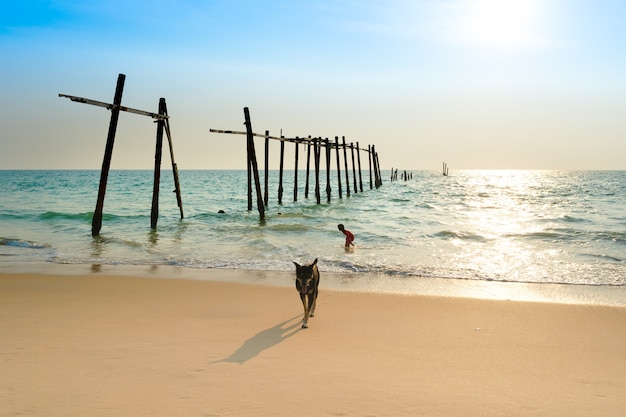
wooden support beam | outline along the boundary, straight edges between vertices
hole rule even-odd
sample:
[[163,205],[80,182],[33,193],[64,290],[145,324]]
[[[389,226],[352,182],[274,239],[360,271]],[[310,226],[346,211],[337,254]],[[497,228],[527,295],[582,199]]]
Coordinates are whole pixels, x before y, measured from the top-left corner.
[[371,145],[368,145],[368,149],[369,169],[369,176],[370,190],[373,189],[372,169],[372,159],[373,155],[372,154]]
[[96,206],[92,220],[92,236],[98,236],[100,232],[102,224],[103,207],[111,161],[117,125],[125,80],[125,74],[119,74],[116,87],[110,121],[102,167]]
[[307,158],[306,173],[305,194],[305,198],[309,197],[310,168],[310,164],[311,148],[312,144],[310,142],[308,143],[307,144]]
[[[159,212],[159,202],[160,180],[160,169],[162,158],[163,137],[164,129],[164,119],[159,118],[157,122],[156,148],[155,151],[154,174],[151,214],[151,228],[155,229],[157,225]],[[165,115],[165,99],[161,98],[159,102],[159,114]]]
[[336,160],[337,171],[338,185],[338,193],[339,199],[342,199],[342,192],[341,171],[340,164],[339,145],[338,138],[339,137],[335,136],[335,140]]
[[315,189],[316,203],[321,205],[320,184],[319,178],[320,170],[320,147],[321,149],[320,139],[316,138],[314,142],[315,169]]
[[[164,122],[165,131],[168,139],[168,143],[170,152],[170,156],[172,168],[174,184],[175,188],[174,191],[176,195],[177,203],[180,213],[180,218],[183,219],[184,215],[179,177],[177,165],[175,161],[171,133],[170,129],[169,118],[166,118]],[[164,101],[164,115],[167,116],[168,115],[166,103]]]
[[278,199],[278,204],[281,205],[282,203],[282,198],[284,189],[283,188],[283,182],[284,160],[284,151],[285,141],[281,141],[280,144],[280,161],[279,178]]
[[324,142],[325,151],[326,155],[326,186],[327,202],[330,203],[331,201],[331,196],[330,173],[330,162],[331,156],[329,139],[327,137]]
[[353,143],[350,143],[351,154],[352,164],[353,178],[354,194],[358,193],[357,185],[356,170],[355,162],[354,147]]
[[254,145],[254,139],[250,117],[249,110],[246,106],[244,110],[245,123],[248,133],[247,137],[250,160],[254,176],[257,200],[257,206],[261,220],[265,220],[265,208],[262,197],[260,182],[258,172],[258,168],[255,150]]
[[94,105],[99,107],[103,107],[109,110],[123,111],[140,115],[148,116],[154,119],[161,120],[169,118],[169,116],[151,112],[131,108],[114,103],[108,103],[90,99],[69,95],[63,94],[59,94],[58,97],[68,98],[72,101],[87,104]]
[[356,149],[358,166],[359,180],[359,184],[360,192],[363,192],[363,185],[362,178],[361,163],[359,146],[359,142],[356,142]]
[[344,156],[344,168],[346,179],[346,194],[349,199],[350,196],[350,186],[348,169],[347,156],[347,152],[346,145],[345,136],[342,136],[342,144]]
[[269,199],[269,141],[269,131],[266,130],[265,133],[266,134],[265,139],[265,153],[264,157],[265,161],[264,168],[264,203],[265,207],[268,207]]
[[297,201],[298,187],[298,165],[299,149],[299,145],[300,144],[296,143],[294,144],[295,148],[295,154],[294,158],[295,162],[294,173],[294,180],[293,197],[293,201],[296,202]]

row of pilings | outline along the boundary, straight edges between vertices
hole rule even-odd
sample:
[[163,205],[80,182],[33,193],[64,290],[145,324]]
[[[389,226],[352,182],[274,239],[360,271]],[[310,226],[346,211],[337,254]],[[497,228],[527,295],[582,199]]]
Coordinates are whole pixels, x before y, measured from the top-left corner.
[[[379,158],[374,145],[370,145],[366,148],[361,148],[358,142],[346,143],[344,135],[339,142],[339,137],[335,135],[334,139],[307,136],[288,138],[283,136],[277,137],[273,136],[266,130],[264,135],[253,132],[249,109],[245,107],[244,112],[246,131],[241,131],[210,129],[211,133],[246,135],[247,141],[248,201],[248,211],[253,209],[253,179],[256,192],[257,207],[261,219],[265,219],[265,209],[269,203],[269,187],[268,183],[269,161],[269,140],[280,140],[279,182],[278,191],[278,205],[282,204],[284,191],[283,183],[284,177],[285,153],[285,143],[294,143],[294,165],[293,198],[294,203],[298,200],[298,193],[299,151],[302,144],[306,149],[306,161],[305,198],[309,198],[311,170],[311,163],[313,163],[316,203],[321,205],[322,199],[321,185],[323,172],[322,161],[325,158],[325,186],[326,202],[330,204],[332,197],[331,175],[333,151],[335,156],[337,176],[337,190],[339,199],[343,198],[344,184],[341,179],[345,174],[345,191],[346,197],[350,197],[352,187],[354,194],[364,191],[363,182],[363,172],[361,162],[361,152],[366,152],[369,166],[369,189],[381,187],[382,181]],[[256,136],[265,139],[264,168],[264,189],[262,193],[254,139]],[[350,179],[348,149],[350,154],[352,177],[352,185]],[[343,172],[341,161],[343,153]]]
[[[269,140],[281,140],[279,204],[282,204],[283,191],[284,143],[295,143],[294,201],[297,201],[298,165],[298,146],[303,144],[307,147],[306,183],[305,196],[308,199],[311,154],[313,154],[315,174],[315,193],[317,204],[321,203],[320,179],[322,154],[326,156],[326,201],[331,202],[331,191],[330,176],[332,151],[335,149],[339,199],[343,198],[343,191],[340,158],[340,149],[343,154],[346,196],[350,196],[350,181],[347,152],[349,148],[352,161],[352,176],[354,193],[363,192],[363,186],[360,151],[366,151],[369,159],[369,188],[380,187],[382,183],[378,154],[372,144],[365,149],[359,148],[359,142],[347,144],[343,136],[341,145],[337,136],[334,141],[320,138],[298,138],[272,137],[267,130],[263,136],[253,133],[248,107],[244,109],[246,132],[210,130],[211,132],[245,134],[247,138],[248,194],[248,210],[252,210],[252,179],[253,175],[257,198],[257,205],[262,221],[265,217],[265,209],[268,204],[268,180]],[[61,93],[59,97],[67,98],[74,102],[105,108],[111,112],[109,127],[102,166],[97,200],[92,222],[92,236],[98,236],[102,227],[103,209],[118,120],[121,111],[149,117],[155,120],[157,125],[154,170],[153,195],[151,213],[151,228],[156,228],[159,212],[160,171],[164,133],[167,137],[174,179],[176,197],[181,219],[184,218],[178,167],[175,161],[168,113],[165,98],[159,100],[158,113],[131,108],[121,104],[126,75],[119,73],[113,102],[109,103]],[[265,193],[262,195],[254,141],[255,136],[265,137]],[[357,161],[358,163],[358,185],[357,180]]]

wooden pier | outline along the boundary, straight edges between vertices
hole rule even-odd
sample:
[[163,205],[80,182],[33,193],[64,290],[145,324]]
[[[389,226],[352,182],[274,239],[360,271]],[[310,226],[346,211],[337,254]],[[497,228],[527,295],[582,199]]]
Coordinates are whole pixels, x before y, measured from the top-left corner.
[[[240,135],[245,135],[247,140],[248,194],[248,210],[252,210],[253,190],[252,178],[254,178],[254,188],[256,192],[257,207],[261,219],[265,219],[265,209],[268,204],[268,190],[269,140],[280,140],[279,180],[278,191],[278,205],[282,204],[283,194],[285,147],[286,143],[294,144],[294,182],[293,201],[297,202],[298,196],[299,146],[304,145],[307,151],[305,190],[305,198],[308,198],[309,192],[311,153],[313,153],[315,192],[316,203],[321,205],[322,195],[321,187],[322,165],[322,160],[325,160],[325,186],[326,202],[330,203],[332,198],[331,175],[333,149],[336,161],[337,181],[337,197],[342,200],[344,188],[342,181],[340,150],[343,150],[343,170],[345,174],[345,188],[346,196],[350,197],[351,183],[354,194],[364,191],[363,186],[361,162],[361,152],[366,152],[369,160],[369,189],[381,187],[382,183],[379,158],[373,144],[364,149],[359,146],[359,142],[347,144],[344,136],[340,144],[338,135],[332,142],[329,138],[313,137],[297,137],[271,136],[267,130],[263,134],[255,133],[252,128],[249,109],[245,107],[244,112],[246,131],[210,129],[210,133]],[[265,195],[261,194],[261,187],[254,141],[255,137],[265,139],[265,181],[264,185]],[[348,148],[350,152],[352,178],[352,184],[350,180],[350,171],[348,167]]]
[[[325,201],[330,204],[332,198],[331,173],[333,150],[336,162],[337,180],[337,195],[340,200],[344,195],[349,198],[352,190],[354,194],[364,192],[361,162],[361,153],[366,151],[369,164],[369,188],[379,188],[382,184],[380,164],[374,145],[370,145],[366,148],[361,148],[358,142],[347,143],[343,135],[340,143],[338,135],[333,139],[318,137],[295,137],[291,138],[271,136],[267,130],[262,134],[254,133],[249,110],[246,106],[244,113],[245,131],[209,129],[211,133],[245,135],[247,141],[248,211],[253,209],[253,188],[256,195],[256,204],[261,219],[265,220],[265,210],[268,205],[269,140],[280,140],[280,165],[278,195],[278,203],[282,205],[285,153],[285,143],[294,144],[294,178],[293,201],[298,201],[299,146],[305,146],[307,151],[306,160],[305,198],[309,198],[310,163],[313,158],[316,203],[321,205],[322,197],[321,179],[323,166],[325,167]],[[122,106],[122,97],[125,80],[125,74],[119,73],[113,102],[109,103],[60,93],[59,97],[67,98],[71,101],[105,108],[111,112],[111,116],[102,166],[97,200],[92,222],[92,236],[98,236],[102,227],[103,209],[118,120],[121,111],[146,116],[156,120],[157,124],[151,221],[151,228],[156,228],[158,220],[159,210],[160,171],[164,134],[167,136],[173,172],[177,203],[180,210],[180,218],[184,218],[178,170],[175,162],[167,106],[164,98],[160,98],[157,113]],[[261,187],[254,138],[263,138],[265,142],[265,157],[264,194]],[[351,171],[348,166],[348,149],[350,153]],[[341,155],[343,153],[343,174],[342,172]],[[345,174],[345,184],[341,179]],[[352,182],[350,178],[350,170],[352,174]]]

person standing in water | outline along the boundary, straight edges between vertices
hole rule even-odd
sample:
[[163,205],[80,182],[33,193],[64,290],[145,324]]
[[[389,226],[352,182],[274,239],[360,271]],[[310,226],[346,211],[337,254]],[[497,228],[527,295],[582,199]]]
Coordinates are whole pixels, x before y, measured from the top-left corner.
[[349,230],[345,229],[344,225],[342,224],[338,224],[338,229],[344,234],[346,238],[345,243],[345,249],[348,250],[352,244],[353,247],[354,245],[352,242],[354,241],[354,235]]

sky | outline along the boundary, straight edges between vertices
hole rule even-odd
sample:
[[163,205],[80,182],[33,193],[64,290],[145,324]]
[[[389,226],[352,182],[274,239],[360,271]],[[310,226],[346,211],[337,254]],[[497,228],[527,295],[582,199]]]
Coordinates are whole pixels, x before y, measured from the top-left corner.
[[[312,0],[295,1],[181,0],[26,0],[4,4],[0,19],[0,169],[97,169],[101,168],[110,117],[108,110],[58,97],[62,93],[112,103],[118,74],[126,74],[122,105],[156,113],[160,97],[166,98],[176,162],[179,169],[243,169],[246,165],[245,136],[209,133],[209,129],[245,130],[243,107],[249,107],[254,132],[280,136],[345,137],[347,142],[376,146],[382,169],[441,169],[442,162],[454,169],[626,169],[626,2],[602,0]],[[152,169],[157,126],[150,117],[120,113],[111,169]],[[270,167],[279,167],[278,141],[271,142]],[[286,167],[292,167],[293,144],[286,144]],[[263,158],[263,142],[258,139],[256,156]],[[166,146],[162,166],[170,164]]]

